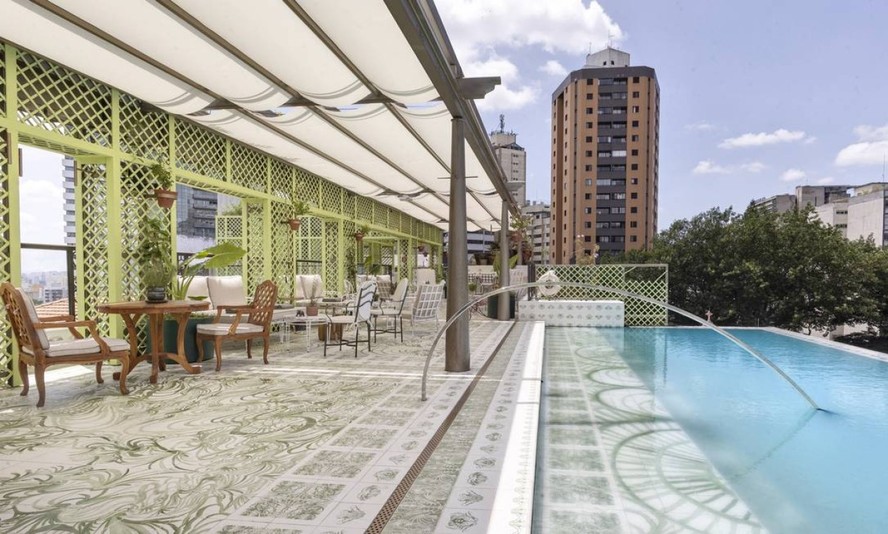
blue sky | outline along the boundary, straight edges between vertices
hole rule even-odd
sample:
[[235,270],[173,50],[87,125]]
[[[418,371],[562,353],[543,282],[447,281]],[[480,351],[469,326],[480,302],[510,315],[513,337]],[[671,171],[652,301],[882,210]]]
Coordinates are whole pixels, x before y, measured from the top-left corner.
[[632,64],[655,67],[661,90],[660,205],[659,229],[718,205],[743,210],[753,198],[792,192],[797,185],[827,183],[863,183],[882,180],[883,159],[888,152],[888,72],[883,61],[888,50],[888,2],[880,1],[687,1],[648,0],[585,2],[578,0],[439,0],[435,1],[467,75],[502,75],[505,84],[478,105],[488,129],[495,128],[500,112],[506,115],[506,128],[514,130],[528,154],[528,199],[549,200],[551,94],[568,72],[582,67],[589,48],[600,49],[611,39],[615,46],[632,54]]

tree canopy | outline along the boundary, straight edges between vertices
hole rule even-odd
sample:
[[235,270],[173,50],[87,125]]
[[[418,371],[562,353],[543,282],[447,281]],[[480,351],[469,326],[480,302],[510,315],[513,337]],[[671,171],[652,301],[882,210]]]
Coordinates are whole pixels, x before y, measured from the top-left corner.
[[691,218],[677,221],[657,236],[651,251],[635,251],[607,260],[634,263],[654,262],[669,264],[669,302],[702,317],[711,310],[714,323],[747,326],[776,326],[798,331],[829,330],[843,324],[867,324],[875,328],[888,327],[888,304],[884,297],[888,292],[888,251],[876,247],[871,240],[848,241],[836,228],[824,224],[815,216],[811,207],[777,214],[750,206],[743,214],[715,208]]

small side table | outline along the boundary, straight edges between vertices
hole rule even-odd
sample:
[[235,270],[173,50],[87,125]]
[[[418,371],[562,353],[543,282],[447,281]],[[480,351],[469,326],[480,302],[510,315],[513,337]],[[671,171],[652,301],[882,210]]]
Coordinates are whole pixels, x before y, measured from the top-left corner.
[[315,315],[313,316],[302,315],[298,316],[293,316],[287,317],[286,322],[288,326],[304,325],[306,337],[306,352],[310,351],[312,346],[311,335],[311,326],[316,325],[326,325],[328,322],[326,315]]

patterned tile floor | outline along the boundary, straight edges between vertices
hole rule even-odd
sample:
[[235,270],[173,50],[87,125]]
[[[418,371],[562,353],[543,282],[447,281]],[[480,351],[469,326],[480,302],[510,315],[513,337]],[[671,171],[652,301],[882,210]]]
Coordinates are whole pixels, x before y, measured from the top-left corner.
[[[590,329],[551,328],[547,330],[546,384],[540,390],[540,361],[532,361],[537,332],[533,323],[520,323],[506,336],[511,324],[474,320],[472,328],[473,371],[462,374],[434,373],[428,403],[419,401],[419,372],[434,329],[428,326],[398,344],[382,337],[371,354],[334,351],[324,360],[318,347],[307,353],[301,333],[290,344],[273,340],[270,366],[246,359],[236,347],[227,347],[223,372],[189,376],[172,365],[155,387],[147,383],[148,367],[142,364],[131,377],[131,395],[121,398],[110,380],[97,386],[89,369],[74,367],[58,371],[58,379],[49,385],[46,409],[34,408],[35,396],[20,398],[15,390],[0,390],[0,531],[300,533],[364,533],[498,343],[501,349],[385,527],[384,533],[470,532],[527,532],[533,499],[537,499],[535,532],[760,532],[760,525],[621,359],[619,341]],[[536,420],[540,408],[548,423],[538,433],[543,447],[534,495]]]
[[[142,363],[129,378],[130,396],[119,396],[106,368],[106,384],[95,384],[91,370],[75,367],[61,371],[62,377],[47,385],[47,407],[37,410],[35,392],[25,398],[12,389],[0,390],[0,527],[3,532],[63,531],[88,532],[363,532],[471,381],[474,374],[507,333],[511,324],[475,320],[472,325],[472,370],[466,373],[432,373],[429,402],[419,401],[419,377],[434,325],[421,327],[402,344],[382,337],[371,353],[333,350],[324,360],[318,346],[306,354],[303,335],[295,336],[291,344],[272,339],[270,365],[246,359],[236,346],[226,347],[222,371],[190,376],[171,364],[155,386],[147,383],[148,367]],[[435,370],[442,367],[440,357],[432,363]]]

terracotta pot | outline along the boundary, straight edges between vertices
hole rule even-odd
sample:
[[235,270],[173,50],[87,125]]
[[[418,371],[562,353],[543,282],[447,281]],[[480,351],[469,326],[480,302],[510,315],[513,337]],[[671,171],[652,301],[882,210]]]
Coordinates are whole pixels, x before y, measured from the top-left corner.
[[319,309],[317,305],[312,306],[310,305],[306,307],[306,316],[317,316],[318,314]]
[[364,233],[358,232],[357,231],[354,235],[356,241],[362,241],[363,237],[364,237]]
[[291,230],[294,231],[298,231],[300,227],[301,223],[301,220],[297,218],[293,218],[295,219],[290,219],[286,222],[289,224]]
[[170,209],[176,200],[177,198],[177,193],[171,190],[163,189],[158,188],[154,190],[154,194],[158,204],[161,208]]

